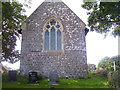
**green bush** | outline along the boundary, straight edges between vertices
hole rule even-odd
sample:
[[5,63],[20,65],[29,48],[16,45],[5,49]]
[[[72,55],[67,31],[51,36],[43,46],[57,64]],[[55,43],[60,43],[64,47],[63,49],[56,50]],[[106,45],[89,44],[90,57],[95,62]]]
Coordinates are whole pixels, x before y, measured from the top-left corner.
[[98,69],[105,69],[106,71],[107,67],[107,64],[110,58],[107,56],[103,58],[103,60],[102,58],[98,64]]
[[2,81],[8,81],[8,72],[4,72],[3,74],[2,72]]
[[[107,64],[107,70],[110,72],[108,73],[108,81],[109,81],[109,85],[110,85],[110,87],[112,87],[112,88],[120,88],[120,55],[117,56],[114,56],[114,57],[110,58],[110,60],[108,61],[108,64]],[[114,63],[115,63],[115,67],[114,67]],[[114,69],[115,68],[115,69]]]
[[107,77],[108,72],[106,71],[108,70],[102,69],[100,70],[99,71],[98,69],[97,74],[102,76]]
[[41,74],[38,74],[38,80],[42,80],[43,79]]
[[108,79],[110,87],[115,88],[120,88],[120,71],[112,71],[114,72],[109,72],[108,75]]
[[17,75],[17,81],[23,84],[29,83],[28,82],[28,77],[26,76]]

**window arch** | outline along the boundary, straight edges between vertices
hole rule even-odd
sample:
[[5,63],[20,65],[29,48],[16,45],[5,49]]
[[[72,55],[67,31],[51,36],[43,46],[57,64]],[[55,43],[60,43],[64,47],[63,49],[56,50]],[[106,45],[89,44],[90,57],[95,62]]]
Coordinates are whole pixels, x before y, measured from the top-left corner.
[[44,50],[47,50],[45,51],[50,50],[62,50],[63,49],[62,44],[62,33],[63,35],[62,31],[63,33],[63,28],[61,22],[55,18],[52,18],[50,19],[45,23],[44,28]]

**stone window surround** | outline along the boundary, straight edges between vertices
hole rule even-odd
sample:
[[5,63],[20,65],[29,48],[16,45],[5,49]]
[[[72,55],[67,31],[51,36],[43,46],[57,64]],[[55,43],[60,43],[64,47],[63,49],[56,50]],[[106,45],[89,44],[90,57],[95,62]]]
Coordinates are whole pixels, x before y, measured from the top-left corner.
[[[53,16],[54,17],[51,17],[45,21],[45,23],[43,27],[43,52],[64,52],[63,45],[63,36],[64,32],[63,34],[64,30],[63,32],[63,26],[61,22],[61,20],[60,20]],[[63,49],[59,50],[45,50],[44,47],[44,42],[45,40],[44,39],[45,35],[44,37],[45,34],[46,33],[44,32],[48,30],[49,34],[49,42],[50,40],[50,30],[51,29],[46,29],[46,24],[47,26],[50,21],[51,21],[54,20],[59,23],[60,27],[60,29],[58,29],[55,27],[54,27],[56,31],[56,44],[57,42],[57,31],[60,30],[62,35],[62,44],[61,48]],[[49,44],[49,49],[50,47],[50,42]],[[57,48],[57,43],[56,46]]]

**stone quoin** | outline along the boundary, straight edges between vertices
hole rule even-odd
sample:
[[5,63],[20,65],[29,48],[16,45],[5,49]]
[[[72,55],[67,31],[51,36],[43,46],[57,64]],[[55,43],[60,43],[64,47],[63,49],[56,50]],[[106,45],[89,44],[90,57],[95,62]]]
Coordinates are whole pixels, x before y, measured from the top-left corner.
[[38,73],[45,77],[49,77],[50,72],[56,72],[58,75],[58,77],[65,78],[86,78],[87,76],[88,71],[87,62],[86,50],[85,31],[85,24],[69,7],[60,0],[45,0],[27,19],[23,26],[22,31],[22,44],[20,62],[20,71],[21,75],[29,75],[27,74],[31,71],[39,72]]

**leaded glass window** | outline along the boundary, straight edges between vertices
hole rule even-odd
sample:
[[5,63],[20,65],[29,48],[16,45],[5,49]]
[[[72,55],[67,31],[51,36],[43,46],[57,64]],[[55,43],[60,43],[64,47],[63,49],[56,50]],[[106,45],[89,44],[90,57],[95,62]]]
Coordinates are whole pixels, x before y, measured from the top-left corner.
[[57,32],[57,50],[61,50],[62,48],[62,38],[61,31],[59,29]]
[[62,25],[57,19],[53,18],[49,20],[48,20],[45,25],[44,28],[44,50],[48,51],[49,50],[62,50],[63,49],[62,46],[62,32],[63,30]]
[[56,32],[54,26],[51,30],[50,43],[50,50],[56,50]]
[[49,50],[49,31],[47,31],[49,30],[45,31],[45,36],[44,34],[45,38],[44,47],[45,50]]

